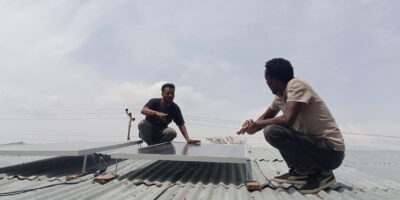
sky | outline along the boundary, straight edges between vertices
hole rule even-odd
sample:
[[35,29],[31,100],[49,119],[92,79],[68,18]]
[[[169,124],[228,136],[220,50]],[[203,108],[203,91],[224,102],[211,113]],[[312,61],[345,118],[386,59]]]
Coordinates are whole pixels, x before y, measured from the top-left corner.
[[[271,103],[273,96],[266,85],[263,74],[265,61],[277,57],[286,58],[292,63],[296,76],[306,79],[325,101],[343,132],[347,145],[354,148],[385,149],[400,148],[399,106],[395,103],[400,101],[398,89],[400,68],[399,54],[400,50],[399,1],[388,1],[359,0],[353,1],[238,1],[234,0],[202,1],[190,1],[176,0],[166,1],[90,0],[86,1],[70,0],[6,1],[0,0],[0,144],[21,141],[29,143],[89,140],[125,140],[128,127],[128,120],[124,109],[129,108],[135,118],[131,130],[133,138],[138,136],[137,123],[145,117],[138,112],[150,98],[160,97],[162,83],[171,82],[176,85],[175,102],[181,107],[190,136],[205,141],[206,137],[233,136],[243,120],[258,117]],[[262,133],[251,136],[244,136],[240,138],[264,145]],[[183,140],[179,134],[177,140]]]

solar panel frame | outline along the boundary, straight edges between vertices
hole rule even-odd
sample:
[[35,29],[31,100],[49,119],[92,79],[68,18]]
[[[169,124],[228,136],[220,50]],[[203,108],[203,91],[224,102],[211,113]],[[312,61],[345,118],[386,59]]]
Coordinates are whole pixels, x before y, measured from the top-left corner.
[[80,156],[114,149],[133,145],[142,143],[142,139],[137,141],[133,141],[111,142],[83,142],[59,143],[37,144],[26,144],[4,145],[0,145],[0,155],[17,156]]
[[[183,161],[208,162],[225,163],[245,163],[248,161],[247,154],[247,150],[246,146],[242,145],[218,144],[192,144],[184,143],[175,142],[171,143],[164,143],[145,147],[141,148],[136,147],[124,147],[108,153],[112,158],[119,159],[128,159],[151,160],[160,160]],[[174,148],[175,152],[167,149],[166,146],[167,145]],[[184,152],[186,147],[186,152]],[[191,151],[191,153],[187,153]]]

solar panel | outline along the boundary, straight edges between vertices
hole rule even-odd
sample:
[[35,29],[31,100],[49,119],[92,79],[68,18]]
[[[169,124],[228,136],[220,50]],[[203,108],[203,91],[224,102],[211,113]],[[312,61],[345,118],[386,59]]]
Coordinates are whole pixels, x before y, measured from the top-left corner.
[[90,154],[98,152],[105,151],[117,148],[124,147],[136,144],[139,144],[143,141],[139,140],[140,141],[106,142],[79,142],[61,143],[39,144],[20,144],[4,145],[0,145],[0,155],[5,155],[28,156],[78,156]]
[[136,146],[128,147],[117,149],[109,153],[111,156],[111,158],[124,159],[132,159],[155,160],[163,160],[186,161],[211,162],[230,163],[247,163],[246,152],[246,146],[240,145],[216,144],[193,144],[173,142],[174,143],[164,143],[156,145],[140,148]]

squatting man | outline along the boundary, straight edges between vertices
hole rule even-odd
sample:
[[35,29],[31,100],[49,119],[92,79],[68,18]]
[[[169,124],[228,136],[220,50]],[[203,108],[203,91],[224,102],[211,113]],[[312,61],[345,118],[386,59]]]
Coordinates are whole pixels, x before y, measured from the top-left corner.
[[[298,190],[302,193],[315,193],[332,185],[336,182],[334,175],[332,171],[340,166],[344,157],[345,146],[343,137],[333,117],[326,104],[309,83],[302,79],[294,76],[293,68],[290,62],[282,58],[275,58],[266,62],[264,75],[267,85],[275,96],[272,102],[265,112],[255,121],[251,120],[246,120],[237,134],[242,134],[246,133],[251,135],[263,129],[264,136],[267,142],[274,147],[279,150],[289,169],[289,172],[276,177],[272,180],[279,183],[299,184],[303,185]],[[282,115],[278,116],[276,115],[282,110]]]
[[188,143],[199,143],[201,140],[195,140],[190,138],[186,127],[184,119],[179,106],[173,101],[175,96],[175,85],[170,83],[165,83],[161,88],[161,94],[162,98],[155,98],[151,99],[146,103],[141,112],[141,113],[147,117],[138,124],[139,133],[139,137],[145,141],[148,145],[152,145],[161,143],[166,142],[171,142],[177,135],[176,131],[172,128],[168,127],[168,124],[174,121],[177,126],[187,142]]

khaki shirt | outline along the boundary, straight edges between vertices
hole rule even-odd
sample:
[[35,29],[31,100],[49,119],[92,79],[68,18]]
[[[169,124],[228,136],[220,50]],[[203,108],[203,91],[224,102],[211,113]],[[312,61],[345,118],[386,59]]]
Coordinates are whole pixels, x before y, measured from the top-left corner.
[[344,151],[345,149],[344,140],[335,120],[324,102],[319,96],[305,80],[296,77],[288,82],[285,93],[282,97],[276,96],[271,105],[270,108],[277,111],[281,110],[285,112],[286,103],[291,101],[304,103],[292,127],[294,129],[307,135],[326,138],[332,142],[336,151]]

